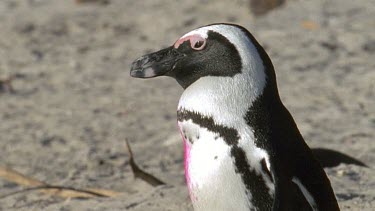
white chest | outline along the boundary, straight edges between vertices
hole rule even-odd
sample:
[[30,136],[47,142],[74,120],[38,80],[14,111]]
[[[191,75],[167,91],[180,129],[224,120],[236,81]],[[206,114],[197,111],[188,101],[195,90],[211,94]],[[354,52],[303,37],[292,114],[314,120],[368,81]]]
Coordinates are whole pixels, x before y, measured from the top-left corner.
[[178,122],[182,134],[185,142],[185,172],[190,194],[195,210],[248,210],[251,206],[246,189],[241,177],[236,171],[233,159],[230,154],[230,147],[219,135],[199,126],[188,119],[188,121]]

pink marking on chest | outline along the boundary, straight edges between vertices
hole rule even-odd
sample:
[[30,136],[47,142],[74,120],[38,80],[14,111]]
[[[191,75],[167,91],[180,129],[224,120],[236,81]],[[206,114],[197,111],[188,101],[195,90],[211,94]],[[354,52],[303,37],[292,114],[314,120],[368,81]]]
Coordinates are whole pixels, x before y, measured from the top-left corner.
[[184,166],[186,182],[187,182],[189,190],[190,192],[190,183],[191,185],[190,180],[189,167],[190,159],[190,155],[191,145],[190,147],[188,142],[187,144],[187,141],[183,138],[182,137],[184,144]]
[[185,177],[189,193],[189,195],[192,201],[195,201],[196,199],[196,198],[193,194],[191,188],[192,184],[190,178],[189,166],[190,162],[190,156],[191,146],[188,141],[184,138],[184,134],[182,133],[180,125],[178,125],[183,142],[184,146],[184,165]]

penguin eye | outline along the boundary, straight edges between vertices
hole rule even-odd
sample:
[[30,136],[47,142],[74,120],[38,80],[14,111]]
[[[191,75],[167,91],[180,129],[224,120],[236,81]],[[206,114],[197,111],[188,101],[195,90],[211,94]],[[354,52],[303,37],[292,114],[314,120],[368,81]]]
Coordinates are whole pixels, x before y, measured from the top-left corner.
[[204,43],[203,41],[198,41],[194,44],[194,48],[197,49],[201,47]]
[[197,36],[196,37],[192,37],[190,40],[191,45],[192,49],[197,50],[201,50],[205,47],[206,43],[206,41],[203,37]]

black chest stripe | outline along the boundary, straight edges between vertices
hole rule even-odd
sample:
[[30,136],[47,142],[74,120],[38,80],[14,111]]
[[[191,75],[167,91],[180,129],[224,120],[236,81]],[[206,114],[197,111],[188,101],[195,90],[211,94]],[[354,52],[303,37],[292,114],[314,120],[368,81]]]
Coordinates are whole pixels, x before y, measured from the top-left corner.
[[189,111],[185,110],[179,110],[177,113],[177,118],[180,122],[188,120],[192,120],[196,124],[218,134],[231,147],[231,155],[234,159],[234,163],[236,167],[236,173],[240,174],[243,181],[247,190],[251,193],[253,206],[260,210],[271,210],[272,206],[273,200],[269,193],[268,189],[262,176],[263,175],[258,175],[255,171],[250,168],[245,152],[242,148],[238,146],[238,142],[240,137],[236,129],[216,124],[211,117],[204,116],[196,112]]
[[238,143],[239,137],[237,130],[225,126],[219,125],[217,125],[211,117],[207,117],[195,112],[185,110],[179,111],[181,110],[177,111],[177,117],[178,121],[182,121],[191,119],[194,123],[200,125],[200,126],[208,129],[208,130],[219,134],[224,140],[230,146],[239,144]]

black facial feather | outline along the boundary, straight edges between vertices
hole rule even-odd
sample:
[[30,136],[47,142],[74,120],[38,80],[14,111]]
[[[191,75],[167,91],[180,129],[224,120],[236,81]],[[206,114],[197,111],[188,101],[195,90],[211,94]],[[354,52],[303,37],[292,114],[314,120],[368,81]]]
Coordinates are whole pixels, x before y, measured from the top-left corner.
[[183,88],[186,88],[201,77],[207,76],[211,76],[232,77],[241,72],[242,66],[241,58],[237,49],[227,38],[213,31],[208,31],[208,37],[206,41],[207,43],[204,49],[198,51],[191,48],[190,41],[186,41],[179,46],[177,50],[186,56],[176,64],[174,70],[168,75],[174,77]]

